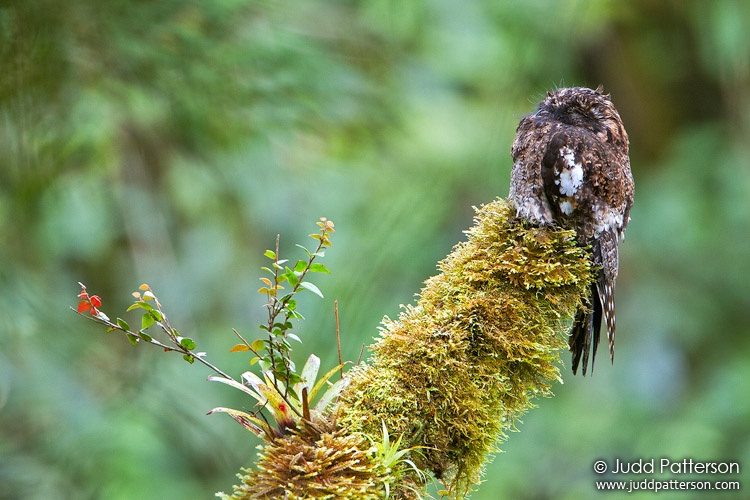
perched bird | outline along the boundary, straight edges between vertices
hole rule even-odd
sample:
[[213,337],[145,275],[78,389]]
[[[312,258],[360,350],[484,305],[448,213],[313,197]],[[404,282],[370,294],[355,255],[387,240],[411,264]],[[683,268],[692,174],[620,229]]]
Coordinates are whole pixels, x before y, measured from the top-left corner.
[[572,370],[575,375],[583,355],[583,373],[585,377],[590,354],[592,371],[603,319],[605,323],[610,355],[614,360],[615,318],[614,290],[618,269],[618,243],[630,218],[629,213],[633,200],[634,186],[628,153],[629,141],[620,117],[611,100],[602,90],[577,87],[560,89],[548,93],[536,112],[521,119],[512,148],[513,165],[509,197],[515,204],[518,216],[540,225],[554,225],[575,230],[579,244],[591,246],[593,262],[599,269],[590,294],[589,307],[577,312],[569,342],[572,355]]

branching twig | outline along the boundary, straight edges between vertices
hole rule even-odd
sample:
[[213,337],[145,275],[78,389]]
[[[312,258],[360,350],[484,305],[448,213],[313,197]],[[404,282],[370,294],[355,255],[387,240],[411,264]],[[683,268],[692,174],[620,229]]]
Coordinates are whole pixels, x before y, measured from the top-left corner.
[[102,316],[101,312],[95,315],[88,315],[71,307],[71,309],[79,315],[85,318],[108,327],[108,331],[120,331],[129,336],[129,339],[134,339],[141,340],[161,348],[165,351],[176,352],[189,356],[201,363],[219,375],[229,380],[235,379],[205,359],[202,353],[196,353],[180,344],[176,335],[163,314],[165,320],[157,323],[175,345],[171,346],[163,343],[146,334],[142,331],[134,331],[113,322],[107,316]]

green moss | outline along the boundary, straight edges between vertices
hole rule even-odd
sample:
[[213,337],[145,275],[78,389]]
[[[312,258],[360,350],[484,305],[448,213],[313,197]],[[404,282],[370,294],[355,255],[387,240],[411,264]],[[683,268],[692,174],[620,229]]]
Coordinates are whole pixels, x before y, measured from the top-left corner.
[[451,497],[462,498],[480,481],[484,465],[518,419],[539,396],[549,396],[551,384],[559,379],[559,352],[567,346],[567,333],[576,309],[583,306],[592,275],[587,250],[576,245],[574,231],[534,227],[514,217],[515,209],[502,199],[478,208],[474,226],[467,233],[467,241],[459,244],[439,265],[440,273],[426,281],[416,305],[406,307],[396,320],[385,318],[370,361],[350,371],[351,382],[327,420],[264,444],[257,469],[246,471],[232,498],[301,498],[384,498],[387,484],[392,498],[416,498],[424,489],[417,474],[406,467],[394,472],[378,463],[372,446],[383,437],[383,421],[392,437],[402,437],[401,449],[413,449],[407,457],[421,469],[430,472],[444,483]]
[[550,385],[559,378],[559,352],[567,345],[566,336],[574,311],[582,305],[592,273],[586,250],[576,246],[573,231],[533,227],[515,218],[512,206],[500,199],[479,209],[467,241],[456,246],[450,255],[439,264],[440,273],[427,281],[415,306],[406,307],[397,320],[385,319],[370,362],[352,370],[352,382],[340,401],[339,414],[343,426],[377,437],[383,419],[393,435],[404,434],[405,447],[425,446],[411,457],[419,467],[433,472],[456,498],[464,496],[480,479],[484,464],[519,416],[533,406],[533,398],[550,395]]

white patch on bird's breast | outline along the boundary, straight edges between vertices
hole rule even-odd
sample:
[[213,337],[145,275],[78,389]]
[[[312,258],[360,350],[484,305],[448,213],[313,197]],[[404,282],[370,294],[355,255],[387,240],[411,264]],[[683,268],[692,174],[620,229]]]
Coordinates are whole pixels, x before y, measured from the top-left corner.
[[558,184],[561,195],[569,197],[575,195],[583,183],[584,174],[582,164],[576,160],[574,151],[567,147],[560,149],[560,155],[565,161],[565,165],[559,174],[556,184]]

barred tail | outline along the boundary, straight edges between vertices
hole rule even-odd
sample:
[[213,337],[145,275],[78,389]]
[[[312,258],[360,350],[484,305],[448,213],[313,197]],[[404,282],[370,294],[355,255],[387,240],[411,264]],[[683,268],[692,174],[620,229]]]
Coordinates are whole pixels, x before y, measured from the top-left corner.
[[591,369],[593,373],[594,360],[600,337],[602,313],[603,313],[602,304],[597,284],[592,284],[590,296],[590,308],[582,309],[577,312],[569,340],[569,346],[572,353],[572,370],[575,375],[582,359],[582,373],[584,377],[587,371],[590,355],[591,357]]
[[598,299],[601,304],[603,316],[606,326],[606,330],[610,357],[612,364],[614,360],[615,322],[614,284],[612,280],[608,279],[606,275],[603,275],[597,284]]
[[572,370],[575,375],[582,360],[582,375],[586,375],[590,356],[591,360],[591,372],[593,373],[594,364],[600,336],[603,318],[606,329],[610,358],[613,363],[614,359],[615,323],[614,287],[612,282],[601,276],[599,281],[591,286],[590,304],[591,308],[579,310],[576,315],[569,341],[570,350],[572,354]]

